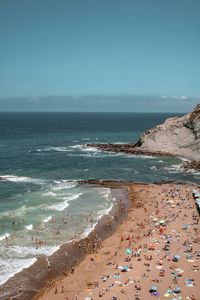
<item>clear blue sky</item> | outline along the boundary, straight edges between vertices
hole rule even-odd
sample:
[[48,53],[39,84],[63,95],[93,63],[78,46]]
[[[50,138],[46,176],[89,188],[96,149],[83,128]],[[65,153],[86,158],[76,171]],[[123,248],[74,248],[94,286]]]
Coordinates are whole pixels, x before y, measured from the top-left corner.
[[0,99],[15,97],[43,97],[51,95],[63,96],[68,95],[129,95],[156,96],[160,97],[160,102],[168,100],[162,96],[175,96],[173,101],[179,101],[178,97],[185,96],[195,103],[199,101],[193,98],[200,96],[200,0],[0,0]]

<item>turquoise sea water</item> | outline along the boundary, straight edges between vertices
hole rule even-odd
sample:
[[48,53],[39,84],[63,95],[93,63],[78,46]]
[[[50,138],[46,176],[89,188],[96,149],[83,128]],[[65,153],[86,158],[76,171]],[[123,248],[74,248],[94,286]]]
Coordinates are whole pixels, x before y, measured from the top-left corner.
[[0,284],[4,283],[12,275],[34,262],[38,254],[45,254],[49,255],[55,251],[63,241],[69,241],[75,236],[80,237],[86,235],[93,227],[100,217],[110,209],[114,202],[109,189],[91,188],[85,188],[77,184],[77,180],[93,178],[102,179],[119,179],[151,182],[170,179],[176,179],[199,182],[200,174],[193,172],[183,172],[180,167],[181,159],[176,158],[152,157],[107,153],[84,147],[86,143],[106,142],[119,143],[136,142],[142,132],[162,122],[171,115],[167,114],[103,113],[0,113],[0,175],[3,179],[0,183]]

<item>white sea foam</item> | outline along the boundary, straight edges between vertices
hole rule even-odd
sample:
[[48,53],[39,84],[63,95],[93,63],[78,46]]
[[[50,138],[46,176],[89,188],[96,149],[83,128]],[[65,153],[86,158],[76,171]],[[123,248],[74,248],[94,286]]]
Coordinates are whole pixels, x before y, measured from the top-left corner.
[[[128,153],[119,152],[117,153],[109,151],[104,151],[91,147],[92,148],[87,147],[89,148],[82,149],[84,150],[82,151],[87,153],[77,154],[69,154],[69,156],[90,157],[100,158],[115,157],[129,158],[136,159],[153,159],[156,157],[145,155],[127,154]],[[86,150],[89,149],[88,151]]]
[[44,183],[44,180],[39,179],[35,178],[26,177],[22,176],[8,175],[2,175],[0,176],[2,180],[4,180],[14,182],[26,182],[31,183],[38,184],[40,185]]
[[[7,250],[6,257],[4,258],[12,257],[18,258],[19,259],[36,257],[38,255],[45,255],[49,256],[53,254],[54,252],[58,250],[60,246],[42,246],[38,248],[36,248],[32,246],[22,246],[17,245],[7,248]],[[4,257],[4,255],[2,256]]]
[[2,241],[9,237],[11,235],[7,233],[5,233],[5,234],[0,236],[0,241]]
[[99,189],[98,193],[105,199],[108,200],[110,200],[111,192],[110,188],[102,188],[104,189]]
[[180,163],[179,165],[172,165],[168,167],[167,167],[162,168],[170,173],[180,173],[182,170]]
[[170,173],[191,173],[195,175],[200,175],[200,172],[195,170],[196,169],[187,169],[187,170],[183,168],[181,164],[177,165],[172,165],[169,167],[164,167],[163,169],[168,171]]
[[5,259],[7,260],[0,259],[0,285],[4,284],[8,279],[12,277],[16,274],[23,270],[25,268],[27,268],[33,264],[37,259],[34,257],[35,258],[23,259],[19,259],[21,260],[15,259]]
[[200,175],[200,172],[195,170],[196,169],[189,169],[187,170],[183,170],[187,173],[191,173],[196,175]]
[[49,208],[49,209],[58,211],[62,211],[68,207],[69,205],[68,201],[65,201],[59,204],[51,205]]
[[49,146],[51,147],[46,147],[42,149],[38,149],[38,150],[42,150],[47,152],[50,151],[65,152],[71,152],[72,150],[67,147],[59,147]]
[[92,147],[88,147],[90,146],[84,148],[81,150],[88,152],[93,152],[98,153],[102,152],[102,150]]
[[156,166],[151,166],[150,169],[153,170],[158,170],[160,169]]
[[86,237],[94,230],[97,225],[99,221],[104,215],[108,215],[109,213],[112,209],[114,204],[112,204],[109,208],[104,210],[100,211],[98,215],[97,220],[94,224],[90,225],[86,228],[81,236],[81,238],[85,238]]
[[65,201],[57,204],[54,204],[50,206],[49,205],[49,209],[53,210],[62,211],[69,206],[69,202],[73,200],[78,199],[82,194],[83,193],[80,193],[76,194],[72,196],[63,198],[64,200]]
[[155,159],[155,157],[153,156],[148,155],[136,154],[123,154],[124,156],[128,158],[141,159]]
[[191,160],[183,157],[177,157],[184,162],[191,162]]
[[54,196],[52,197],[57,196],[56,193],[54,193],[50,191],[48,192],[43,194],[43,196]]
[[81,239],[87,237],[95,228],[98,223],[98,219],[99,220],[98,218],[97,222],[93,223],[95,224],[90,225],[86,228],[85,229],[81,236]]
[[100,212],[100,218],[104,215],[108,215],[112,209],[114,205],[113,203],[109,208],[104,210]]
[[87,237],[94,229],[98,223],[97,221],[96,223],[91,226],[90,226],[86,228],[81,236],[81,239]]
[[49,222],[52,218],[52,216],[49,216],[45,218],[45,220],[44,218],[42,222],[45,223]]
[[98,149],[94,147],[87,146],[83,144],[77,144],[79,145],[69,146],[69,147],[73,149],[77,149],[83,151],[81,152],[86,152],[86,154],[69,154],[69,156],[76,156],[91,157],[100,158],[107,157],[112,156],[110,157],[121,156],[126,158],[130,158],[147,159],[153,159],[156,157],[148,155],[144,155],[138,154],[140,155],[132,154],[127,154],[122,152],[116,153],[109,151]]
[[94,148],[96,147],[91,147],[87,146],[84,144],[77,144],[79,145],[69,146],[69,147],[73,149],[77,149],[82,151],[85,152],[102,152],[102,150],[98,149]]
[[68,189],[73,188],[77,185],[77,181],[71,181],[64,180],[60,181],[54,181],[55,185],[52,188],[52,190],[57,191],[57,190]]
[[7,280],[24,269],[30,267],[37,259],[36,257],[39,255],[44,255],[49,256],[59,249],[60,246],[47,246],[41,247],[37,249],[33,247],[23,246],[13,246],[8,248],[7,248],[1,256],[0,261],[0,285],[4,284]]
[[74,149],[81,149],[82,151],[83,147],[86,147],[84,145],[78,144],[77,145],[69,146],[69,148]]
[[[91,226],[91,224],[86,228],[81,236],[81,238],[87,237],[95,228],[99,221],[104,215],[108,215],[112,209],[114,205],[115,198],[111,198],[111,192],[110,188],[100,188],[102,189],[97,189],[98,193],[111,204],[110,205],[108,208],[101,209],[97,214],[96,218],[96,222],[94,222]],[[111,202],[112,201],[114,202]]]
[[24,227],[28,230],[32,230],[33,229],[33,225],[31,224],[27,225]]
[[95,153],[91,153],[81,154],[76,153],[78,154],[69,154],[69,156],[74,157],[81,157],[94,158],[94,157],[97,158],[103,158],[102,154],[101,156],[99,155],[95,155]]

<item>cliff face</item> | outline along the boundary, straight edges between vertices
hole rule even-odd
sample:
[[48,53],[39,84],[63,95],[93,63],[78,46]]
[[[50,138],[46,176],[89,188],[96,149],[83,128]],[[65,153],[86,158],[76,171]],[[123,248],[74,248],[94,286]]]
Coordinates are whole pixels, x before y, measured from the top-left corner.
[[176,117],[167,119],[163,124],[159,125],[154,128],[149,130],[142,134],[137,144],[135,145],[137,149],[139,149],[150,152],[163,152],[170,153],[174,155],[186,157],[195,160],[200,160],[200,104],[198,104],[194,110],[190,113],[182,117]]

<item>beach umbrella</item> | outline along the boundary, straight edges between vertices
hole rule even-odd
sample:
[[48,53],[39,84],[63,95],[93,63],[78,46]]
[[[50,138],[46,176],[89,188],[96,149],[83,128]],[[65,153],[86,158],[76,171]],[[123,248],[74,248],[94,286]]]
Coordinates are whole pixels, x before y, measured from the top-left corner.
[[161,220],[160,219],[159,224],[165,224],[167,222],[165,220]]
[[125,265],[126,266],[122,266],[121,271],[123,272],[127,272],[129,269],[129,267]]
[[129,248],[127,248],[125,252],[126,255],[132,254],[132,250]]
[[186,286],[189,287],[193,287],[194,285],[194,280],[192,279],[186,279],[185,282]]
[[158,289],[157,286],[153,285],[152,284],[149,290],[150,293],[157,292]]
[[194,196],[194,198],[196,198],[200,197],[200,193],[195,193]]
[[177,294],[181,292],[181,288],[178,286],[176,287],[175,288],[173,291],[176,295]]
[[178,262],[180,258],[180,256],[178,255],[174,255],[176,256],[173,256],[172,260],[175,262]]
[[193,190],[192,193],[193,195],[200,194],[200,192],[197,190]]
[[184,224],[183,227],[183,229],[188,229],[190,225],[188,224]]

